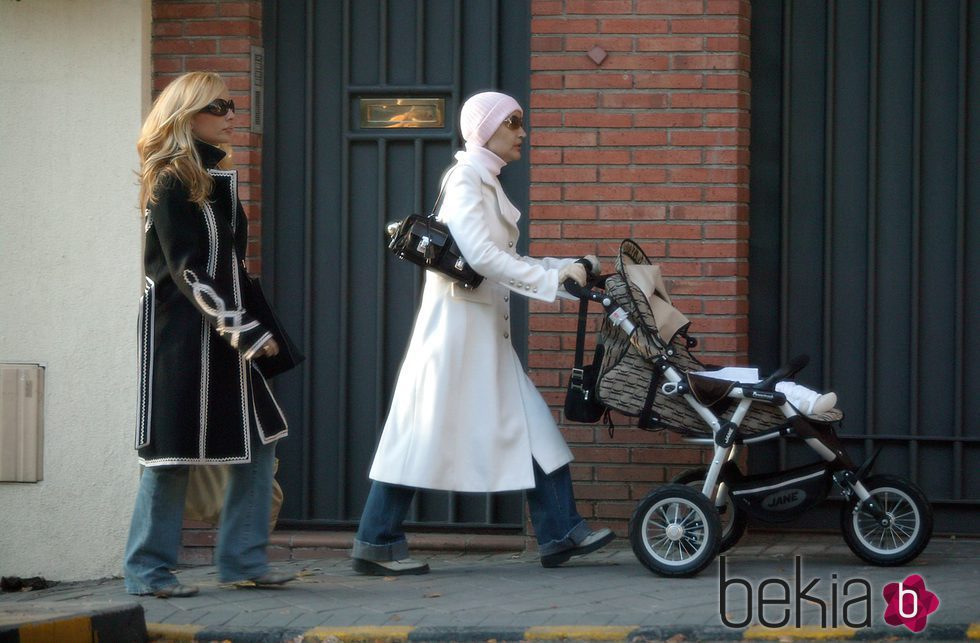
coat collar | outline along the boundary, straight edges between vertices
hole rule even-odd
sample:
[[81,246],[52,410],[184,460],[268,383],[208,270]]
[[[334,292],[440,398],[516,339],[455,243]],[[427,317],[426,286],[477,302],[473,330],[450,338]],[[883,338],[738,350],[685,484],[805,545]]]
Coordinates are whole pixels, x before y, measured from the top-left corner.
[[458,163],[474,168],[478,173],[482,182],[493,189],[497,198],[499,211],[503,220],[517,231],[520,212],[510,201],[506,195],[497,177],[477,159],[473,158],[471,153],[464,151],[458,151],[455,156]]
[[490,150],[485,147],[477,145],[473,143],[467,142],[465,148],[469,158],[483,166],[486,169],[494,176],[499,176],[501,169],[506,165],[505,161]]
[[455,154],[455,158],[459,164],[465,165],[476,170],[479,175],[482,182],[489,186],[494,187],[500,183],[493,174],[468,152],[461,150]]
[[214,169],[222,159],[227,155],[226,152],[218,147],[214,146],[197,139],[195,139],[195,146],[201,158],[203,166],[207,169]]

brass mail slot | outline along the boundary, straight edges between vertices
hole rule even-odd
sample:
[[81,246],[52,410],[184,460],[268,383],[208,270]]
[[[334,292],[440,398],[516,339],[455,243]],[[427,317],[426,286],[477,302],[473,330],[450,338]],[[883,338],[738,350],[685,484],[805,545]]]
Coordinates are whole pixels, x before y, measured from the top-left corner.
[[361,98],[360,103],[360,127],[365,128],[443,128],[445,120],[445,98]]

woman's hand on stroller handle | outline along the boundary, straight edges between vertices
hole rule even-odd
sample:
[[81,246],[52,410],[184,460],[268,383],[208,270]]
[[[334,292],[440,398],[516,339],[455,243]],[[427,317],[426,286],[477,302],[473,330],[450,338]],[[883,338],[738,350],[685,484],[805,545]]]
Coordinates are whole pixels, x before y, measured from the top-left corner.
[[594,255],[587,255],[578,261],[582,262],[586,262],[588,263],[583,263],[592,275],[596,277],[601,274],[601,261]]
[[[562,285],[566,292],[579,299],[587,299],[601,303],[603,298],[602,294],[591,289],[599,281],[598,274],[595,270],[598,266],[598,259],[588,255],[577,260],[563,269],[559,276]],[[576,275],[568,274],[574,270]],[[574,277],[585,277],[581,280]],[[595,263],[591,262],[595,258]],[[579,264],[583,268],[578,268]]]
[[573,281],[578,285],[583,287],[587,285],[588,275],[587,264],[580,260],[565,265],[559,270],[558,279],[560,284],[565,284],[569,281]]

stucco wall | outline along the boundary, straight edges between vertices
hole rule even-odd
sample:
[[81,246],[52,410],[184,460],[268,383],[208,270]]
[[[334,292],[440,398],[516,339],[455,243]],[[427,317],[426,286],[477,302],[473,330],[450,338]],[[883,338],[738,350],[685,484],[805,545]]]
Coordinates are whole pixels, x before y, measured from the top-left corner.
[[44,480],[36,484],[0,483],[0,575],[40,575],[61,581],[118,575],[139,469],[132,447],[135,413],[137,301],[141,291],[139,266],[140,232],[137,204],[135,141],[149,97],[149,2],[145,0],[22,0],[0,1],[0,361],[40,362],[46,365]]

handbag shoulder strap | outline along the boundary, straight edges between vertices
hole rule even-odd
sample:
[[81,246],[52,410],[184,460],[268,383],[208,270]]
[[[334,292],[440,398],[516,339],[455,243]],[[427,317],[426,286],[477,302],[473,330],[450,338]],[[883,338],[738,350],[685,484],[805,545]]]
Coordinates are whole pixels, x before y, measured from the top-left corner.
[[[449,178],[454,171],[460,167],[460,163],[457,161],[446,170],[443,176],[440,180],[440,190],[428,217],[434,219],[444,196],[446,187],[448,183]],[[499,195],[497,198],[499,208]]]
[[430,218],[435,218],[440,205],[444,197],[446,186],[451,175],[459,166],[458,161],[447,169],[440,181],[440,190],[436,200],[428,216]]
[[581,370],[583,366],[586,323],[589,299],[585,298],[580,299],[578,317],[574,363],[574,368]]

